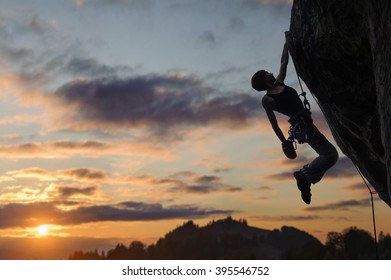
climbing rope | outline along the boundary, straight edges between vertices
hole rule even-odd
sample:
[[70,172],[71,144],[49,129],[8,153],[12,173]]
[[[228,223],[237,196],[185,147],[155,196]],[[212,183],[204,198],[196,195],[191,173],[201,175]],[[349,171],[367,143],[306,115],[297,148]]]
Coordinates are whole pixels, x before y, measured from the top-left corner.
[[[352,162],[364,183],[368,189],[370,194],[371,203],[372,211],[372,217],[374,233],[375,251],[376,255],[376,259],[379,259],[378,250],[377,232],[376,227],[376,223],[375,212],[373,194],[375,194],[378,192],[372,190],[369,185],[369,184],[358,167],[355,162],[352,161]],[[293,62],[295,70],[299,83],[300,87],[302,91],[302,94],[304,94],[304,102],[308,102],[308,101],[305,97],[305,93],[299,76],[296,67],[294,63]],[[310,92],[313,98],[317,104],[319,108],[323,111],[317,99],[311,91]],[[339,142],[343,147],[346,151],[346,148],[343,143],[339,137],[339,135],[335,133],[332,133],[337,137],[338,137]],[[330,129],[332,130],[332,128],[330,125]]]
[[[311,107],[309,102],[307,98],[306,97],[306,93],[303,88],[301,81],[297,72],[297,70],[296,73],[299,83],[301,90],[301,94],[299,94],[299,96],[303,96],[303,103],[305,108],[309,110],[311,110]],[[294,69],[296,70],[296,68]]]
[[372,213],[373,224],[374,230],[374,236],[375,246],[376,258],[379,259],[378,251],[378,247],[376,225],[375,213],[374,204],[373,194],[374,194],[378,193],[376,191],[372,191],[367,181],[358,167],[355,163],[353,163],[355,167],[360,175],[362,179],[369,191],[371,199]]

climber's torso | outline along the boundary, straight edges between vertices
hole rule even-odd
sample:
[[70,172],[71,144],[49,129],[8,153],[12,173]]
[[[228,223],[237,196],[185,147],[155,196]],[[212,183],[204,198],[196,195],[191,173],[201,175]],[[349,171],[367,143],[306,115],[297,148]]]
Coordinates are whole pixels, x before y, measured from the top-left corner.
[[294,89],[281,83],[275,83],[276,87],[272,90],[267,92],[267,93],[263,98],[262,102],[266,110],[270,109],[278,112],[290,117],[292,117],[304,108],[302,102],[297,93]]

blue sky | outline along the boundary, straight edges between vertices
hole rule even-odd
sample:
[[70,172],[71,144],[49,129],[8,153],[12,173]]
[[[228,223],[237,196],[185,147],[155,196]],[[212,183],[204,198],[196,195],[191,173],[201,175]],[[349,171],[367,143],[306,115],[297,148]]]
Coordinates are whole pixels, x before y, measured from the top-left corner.
[[[263,68],[275,73],[278,69],[285,31],[289,29],[291,1],[253,0],[233,1],[125,0],[109,1],[103,0],[19,1],[1,1],[0,24],[0,159],[0,217],[0,235],[14,238],[39,236],[36,227],[49,224],[47,234],[69,238],[119,238],[152,241],[188,219],[201,223],[230,215],[248,220],[250,224],[268,229],[289,225],[305,230],[323,240],[327,232],[340,230],[353,225],[372,231],[369,195],[348,159],[340,153],[340,161],[314,189],[313,203],[308,207],[304,205],[291,174],[314,157],[313,151],[304,145],[299,147],[299,159],[293,162],[284,159],[280,145],[270,126],[260,105],[261,94],[251,89],[250,78],[255,71]],[[333,139],[322,116],[310,97],[316,123],[328,138]],[[379,229],[389,232],[389,226],[385,224],[386,206],[378,202]],[[286,83],[299,91],[296,74],[290,61]],[[279,115],[284,132],[288,129],[286,118]]]

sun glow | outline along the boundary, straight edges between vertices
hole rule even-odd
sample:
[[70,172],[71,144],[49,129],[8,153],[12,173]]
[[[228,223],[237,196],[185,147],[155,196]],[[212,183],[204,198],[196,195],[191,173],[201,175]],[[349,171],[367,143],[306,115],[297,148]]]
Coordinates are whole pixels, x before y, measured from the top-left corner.
[[42,225],[36,228],[36,232],[41,236],[44,236],[48,234],[49,232],[50,225],[45,225],[47,224],[43,225]]

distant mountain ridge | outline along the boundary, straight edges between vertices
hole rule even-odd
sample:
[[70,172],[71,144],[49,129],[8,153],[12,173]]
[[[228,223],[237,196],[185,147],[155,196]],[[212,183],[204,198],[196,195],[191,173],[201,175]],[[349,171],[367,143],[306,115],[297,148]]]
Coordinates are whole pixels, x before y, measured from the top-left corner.
[[189,221],[171,231],[161,238],[154,244],[147,246],[141,242],[137,241],[132,242],[127,248],[123,244],[119,244],[113,249],[108,251],[106,255],[100,255],[96,252],[74,252],[69,259],[180,259],[184,260],[195,259],[205,260],[212,259],[322,259],[326,250],[325,246],[316,238],[305,232],[292,227],[285,226],[278,230],[267,230],[249,226],[245,219],[235,220],[229,216],[227,218],[211,222],[202,227],[196,225],[193,221]]
[[285,226],[278,230],[267,230],[249,226],[245,220],[235,220],[230,217],[225,219],[213,221],[203,227],[199,227],[190,220],[167,234],[153,245],[148,248],[154,257],[160,259],[168,258],[169,259],[287,259],[291,258],[298,259],[311,259],[320,257],[325,252],[325,247],[319,240],[307,233],[292,227]]
[[193,259],[207,260],[212,259],[321,259],[377,259],[376,252],[378,250],[378,259],[391,259],[391,235],[380,232],[378,238],[377,247],[373,237],[368,231],[352,227],[346,229],[341,232],[328,232],[325,244],[306,232],[289,226],[284,226],[280,229],[267,230],[251,226],[243,219],[236,220],[228,216],[227,218],[209,222],[206,226],[199,226],[192,221],[188,221],[167,233],[155,243],[149,245],[131,238],[123,239],[109,239],[49,236],[44,238],[0,238],[0,259],[59,259],[96,260],[133,260],[176,259],[180,260]]

